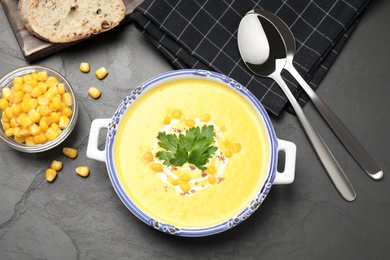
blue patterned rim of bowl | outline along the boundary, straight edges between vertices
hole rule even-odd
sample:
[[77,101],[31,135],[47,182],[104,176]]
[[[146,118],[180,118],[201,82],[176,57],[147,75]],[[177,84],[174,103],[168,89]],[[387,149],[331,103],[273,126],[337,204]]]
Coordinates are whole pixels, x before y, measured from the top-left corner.
[[[118,107],[108,127],[106,142],[106,161],[109,177],[116,192],[127,208],[137,217],[149,226],[166,233],[179,236],[195,237],[211,235],[225,231],[234,227],[246,219],[257,210],[267,195],[275,179],[277,163],[277,149],[278,145],[277,140],[272,124],[268,115],[263,107],[256,97],[248,90],[236,81],[228,77],[218,73],[204,70],[188,69],[183,69],[164,73],[153,78],[143,83],[129,94]],[[116,173],[113,155],[113,149],[117,126],[121,120],[127,109],[141,94],[146,92],[157,84],[183,79],[189,77],[200,77],[226,85],[228,85],[234,89],[247,99],[256,109],[260,116],[263,120],[269,136],[270,150],[270,165],[267,177],[264,183],[258,193],[248,206],[244,208],[240,214],[233,216],[228,220],[216,225],[202,228],[191,228],[179,227],[154,219],[139,209],[126,193],[121,184]]]

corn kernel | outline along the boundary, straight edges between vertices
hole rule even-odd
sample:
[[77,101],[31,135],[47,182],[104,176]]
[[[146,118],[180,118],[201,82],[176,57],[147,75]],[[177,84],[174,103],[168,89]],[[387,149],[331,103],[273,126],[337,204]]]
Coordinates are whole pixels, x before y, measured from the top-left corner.
[[32,108],[29,112],[28,110],[28,115],[31,119],[32,121],[36,123],[40,121],[41,115],[37,110],[33,109]]
[[41,82],[43,82],[47,80],[48,76],[48,75],[47,71],[39,71],[37,74],[37,80]]
[[63,151],[63,154],[70,158],[75,159],[78,153],[78,151],[76,149],[68,147],[64,147],[62,151]]
[[33,136],[33,139],[36,144],[43,144],[47,142],[48,140],[45,134],[41,132],[41,133],[38,134]]
[[31,108],[36,109],[37,108],[39,104],[38,105],[38,100],[35,98],[31,98],[30,101]]
[[46,116],[50,115],[52,111],[51,110],[48,105],[42,105],[38,107],[38,110],[41,116]]
[[32,92],[33,86],[25,84],[23,84],[21,88],[21,91],[25,92],[23,93],[28,93]]
[[22,135],[20,136],[26,137],[26,138],[31,136],[30,132],[29,132],[28,128],[21,128],[20,134]]
[[12,102],[15,103],[19,103],[23,101],[24,93],[22,90],[17,90],[19,91],[15,91],[12,95]]
[[58,135],[59,135],[57,130],[51,127],[50,127],[46,130],[45,134],[46,138],[50,141],[52,141],[58,137]]
[[29,86],[31,87],[31,89],[37,86],[38,82],[36,79],[32,79],[27,81],[23,84]]
[[226,158],[228,158],[232,157],[233,153],[231,150],[225,150],[223,153]]
[[60,111],[64,106],[64,105],[58,97],[54,97],[51,102],[50,105],[51,109],[54,111]]
[[101,93],[100,89],[97,88],[92,86],[92,88],[91,86],[88,90],[89,95],[93,98],[96,99],[100,97]]
[[23,91],[22,88],[24,85],[13,85],[11,88],[11,89],[13,92],[13,93],[17,91]]
[[190,174],[186,173],[182,173],[180,176],[180,180],[187,182],[190,180],[191,180],[191,178]]
[[4,134],[8,137],[15,135],[14,134],[14,129],[12,128],[8,128],[10,129],[5,130]]
[[186,126],[191,128],[194,127],[195,123],[195,121],[191,119],[187,119],[185,122],[185,124]]
[[4,111],[9,105],[9,103],[7,99],[5,98],[1,98],[0,101],[0,109]]
[[53,86],[48,89],[48,93],[49,92],[53,94],[58,94],[58,89],[57,85],[55,86]]
[[60,120],[61,116],[60,114],[56,112],[52,112],[50,115],[51,118],[53,123],[58,123]]
[[45,82],[47,84],[48,88],[54,87],[57,86],[58,82],[59,83],[57,78],[54,76],[49,76]]
[[52,102],[48,105],[49,110],[50,108],[51,114],[47,115],[50,116],[51,116],[52,113],[58,113],[58,109],[55,108]]
[[37,86],[38,87],[42,90],[43,93],[47,91],[48,87],[46,83],[40,81]]
[[98,68],[95,72],[96,77],[101,80],[102,79],[106,77],[108,73],[108,72],[105,67],[102,67]]
[[13,116],[13,108],[11,107],[7,107],[5,111],[5,114],[8,119],[11,119]]
[[77,167],[75,171],[76,171],[77,174],[83,177],[87,177],[89,175],[90,171],[90,169],[86,166],[80,166],[78,167]]
[[52,92],[48,90],[49,91],[47,91],[42,95],[45,97],[50,101],[53,99],[56,93]]
[[203,114],[199,116],[200,121],[203,122],[209,122],[211,118],[210,115],[211,114]]
[[7,122],[11,121],[10,120],[6,115],[6,112],[4,111],[2,111],[2,118],[1,116],[2,120],[2,121]]
[[81,62],[79,68],[81,72],[88,73],[90,70],[90,64],[87,62]]
[[148,151],[149,152],[147,152],[143,155],[141,159],[143,163],[146,163],[144,164],[150,163],[153,159],[153,155],[152,153]]
[[16,105],[14,104],[12,108],[12,112],[13,116],[17,117],[18,116],[20,115],[22,111],[21,106],[21,104],[16,104]]
[[30,102],[31,98],[32,98],[31,93],[24,93],[23,100],[22,102]]
[[163,122],[165,125],[169,125],[171,121],[171,117],[170,116],[166,116],[163,121]]
[[175,119],[179,119],[181,115],[181,111],[177,109],[175,109],[171,111],[170,116]]
[[38,76],[37,75],[38,73],[34,71],[35,72],[32,72],[30,73],[32,80],[38,80]]
[[12,117],[9,122],[11,127],[13,128],[19,126],[19,124],[16,119],[15,117]]
[[64,83],[59,83],[57,86],[58,94],[62,94],[61,95],[65,93],[66,92],[65,85]]
[[9,101],[9,99],[12,94],[12,90],[8,87],[4,87],[2,90],[2,97],[8,99]]
[[2,119],[1,121],[2,125],[4,130],[6,130],[10,128],[11,126],[10,127],[10,122],[4,122]]
[[51,168],[57,171],[60,171],[62,169],[63,163],[61,161],[53,160],[50,166]]
[[29,125],[28,129],[29,129],[30,134],[34,136],[39,134],[41,130],[39,126],[37,124],[33,123],[34,124]]
[[28,127],[32,124],[34,123],[32,119],[28,116],[24,116],[21,120],[20,124],[21,124],[23,128],[27,128]]
[[210,184],[214,184],[216,181],[215,175],[211,174],[212,175],[208,175],[208,180]]
[[15,76],[13,80],[13,85],[22,85],[24,82],[23,78],[21,77]]
[[67,117],[70,117],[73,113],[72,109],[68,107],[64,107],[61,111],[61,114]]
[[31,96],[33,97],[37,97],[43,94],[43,92],[41,88],[37,86],[33,88],[31,92]]
[[172,181],[171,184],[175,186],[179,185],[181,183],[180,179],[176,179]]
[[52,124],[52,120],[49,114],[48,116],[40,117],[42,118],[46,121],[49,126],[53,125]]
[[210,165],[207,169],[207,173],[211,174],[215,174],[217,171],[215,167],[216,166]]
[[20,115],[16,117],[16,120],[18,124],[21,124],[21,121],[23,117],[27,116],[27,114],[23,112],[21,113],[20,114]]
[[65,116],[61,116],[58,124],[60,129],[64,129],[69,125],[70,121],[70,119],[69,118]]
[[66,106],[72,106],[73,103],[72,98],[70,93],[67,92],[63,94],[63,101]]
[[12,91],[15,92],[21,90],[22,90],[22,85],[13,85],[11,88]]
[[156,172],[161,172],[162,170],[162,165],[159,163],[150,163],[149,165],[150,169],[151,169]]
[[25,138],[25,142],[27,146],[35,146],[36,144],[34,141],[32,136],[27,137]]
[[31,109],[31,105],[30,101],[23,101],[21,104],[21,110],[26,113]]
[[25,141],[25,137],[21,136],[20,137],[18,136],[14,136],[14,140],[19,143],[24,143]]
[[47,131],[49,127],[48,124],[45,119],[41,118],[40,122],[39,123],[39,127],[41,128],[41,132],[46,133],[46,131]]
[[50,168],[46,170],[45,176],[47,181],[51,183],[51,182],[55,181],[54,180],[57,176],[57,171],[51,168]]
[[191,185],[190,187],[189,183],[185,182],[181,182],[183,183],[180,183],[180,187],[182,191],[186,193],[187,192],[191,189]]
[[24,81],[25,82],[33,79],[31,75],[32,74],[26,74],[22,76],[22,77]]
[[14,136],[15,137],[22,137],[21,132],[21,128],[17,126],[17,127],[12,128],[14,129],[14,134],[13,132]]

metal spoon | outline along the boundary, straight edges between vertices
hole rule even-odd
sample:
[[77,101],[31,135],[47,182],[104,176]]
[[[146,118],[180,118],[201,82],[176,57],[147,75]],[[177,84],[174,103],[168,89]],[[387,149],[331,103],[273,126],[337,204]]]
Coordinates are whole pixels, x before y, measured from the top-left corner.
[[[243,60],[247,67],[254,73],[260,76],[274,79],[280,86],[286,95],[294,109],[312,145],[328,174],[332,182],[342,197],[348,201],[352,201],[356,198],[356,194],[353,188],[345,174],[317,131],[309,121],[295,98],[282,78],[281,73],[286,64],[287,58],[287,53],[285,44],[278,29],[269,18],[268,12],[262,13],[251,11],[242,18],[238,30],[238,47]],[[257,46],[267,46],[268,44],[269,49],[260,48]],[[262,34],[263,36],[256,36],[256,34]],[[261,54],[256,52],[262,52]],[[256,57],[260,57],[258,60]]]
[[372,179],[378,180],[383,177],[383,172],[381,168],[375,160],[364,148],[335,114],[320,98],[307,83],[298,72],[293,65],[293,60],[296,48],[295,45],[295,39],[290,29],[280,18],[273,14],[257,9],[252,12],[262,15],[266,15],[267,19],[276,26],[286,46],[287,58],[286,63],[284,68],[291,73],[291,74],[298,82],[311,99],[313,103],[325,120],[329,125],[339,139],[362,168]]

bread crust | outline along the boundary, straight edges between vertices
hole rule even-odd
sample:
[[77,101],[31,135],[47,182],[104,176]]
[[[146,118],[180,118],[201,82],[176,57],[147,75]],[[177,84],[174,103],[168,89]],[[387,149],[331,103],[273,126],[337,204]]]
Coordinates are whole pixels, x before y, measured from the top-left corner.
[[28,8],[29,2],[32,0],[19,0],[18,3],[18,10],[19,16],[26,27],[30,32],[28,21],[28,16],[27,14],[28,10],[27,6]]
[[63,43],[75,41],[83,39],[95,34],[101,33],[111,29],[118,25],[124,18],[126,9],[122,0],[30,0],[19,0],[18,7],[18,12],[21,19],[30,33],[46,41],[57,43]]

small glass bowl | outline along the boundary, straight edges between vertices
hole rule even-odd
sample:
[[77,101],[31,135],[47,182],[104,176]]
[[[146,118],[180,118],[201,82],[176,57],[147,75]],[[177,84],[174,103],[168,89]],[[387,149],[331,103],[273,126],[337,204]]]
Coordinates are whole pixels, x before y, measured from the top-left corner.
[[[73,90],[69,82],[58,72],[52,69],[43,66],[31,65],[17,68],[9,72],[0,79],[0,99],[2,94],[2,89],[5,87],[12,87],[14,77],[17,76],[21,77],[22,76],[34,72],[43,71],[47,71],[49,76],[55,76],[60,83],[64,83],[66,91],[71,94],[72,99],[73,103],[71,108],[73,112],[70,118],[69,124],[56,139],[47,142],[43,144],[38,144],[34,146],[28,146],[24,143],[19,143],[15,141],[13,137],[9,137],[5,135],[2,123],[0,126],[0,139],[6,144],[14,149],[22,152],[31,153],[36,153],[46,151],[53,148],[57,146],[65,140],[70,134],[74,128],[76,124],[78,116],[78,106],[76,98]],[[1,118],[1,112],[0,115]]]

